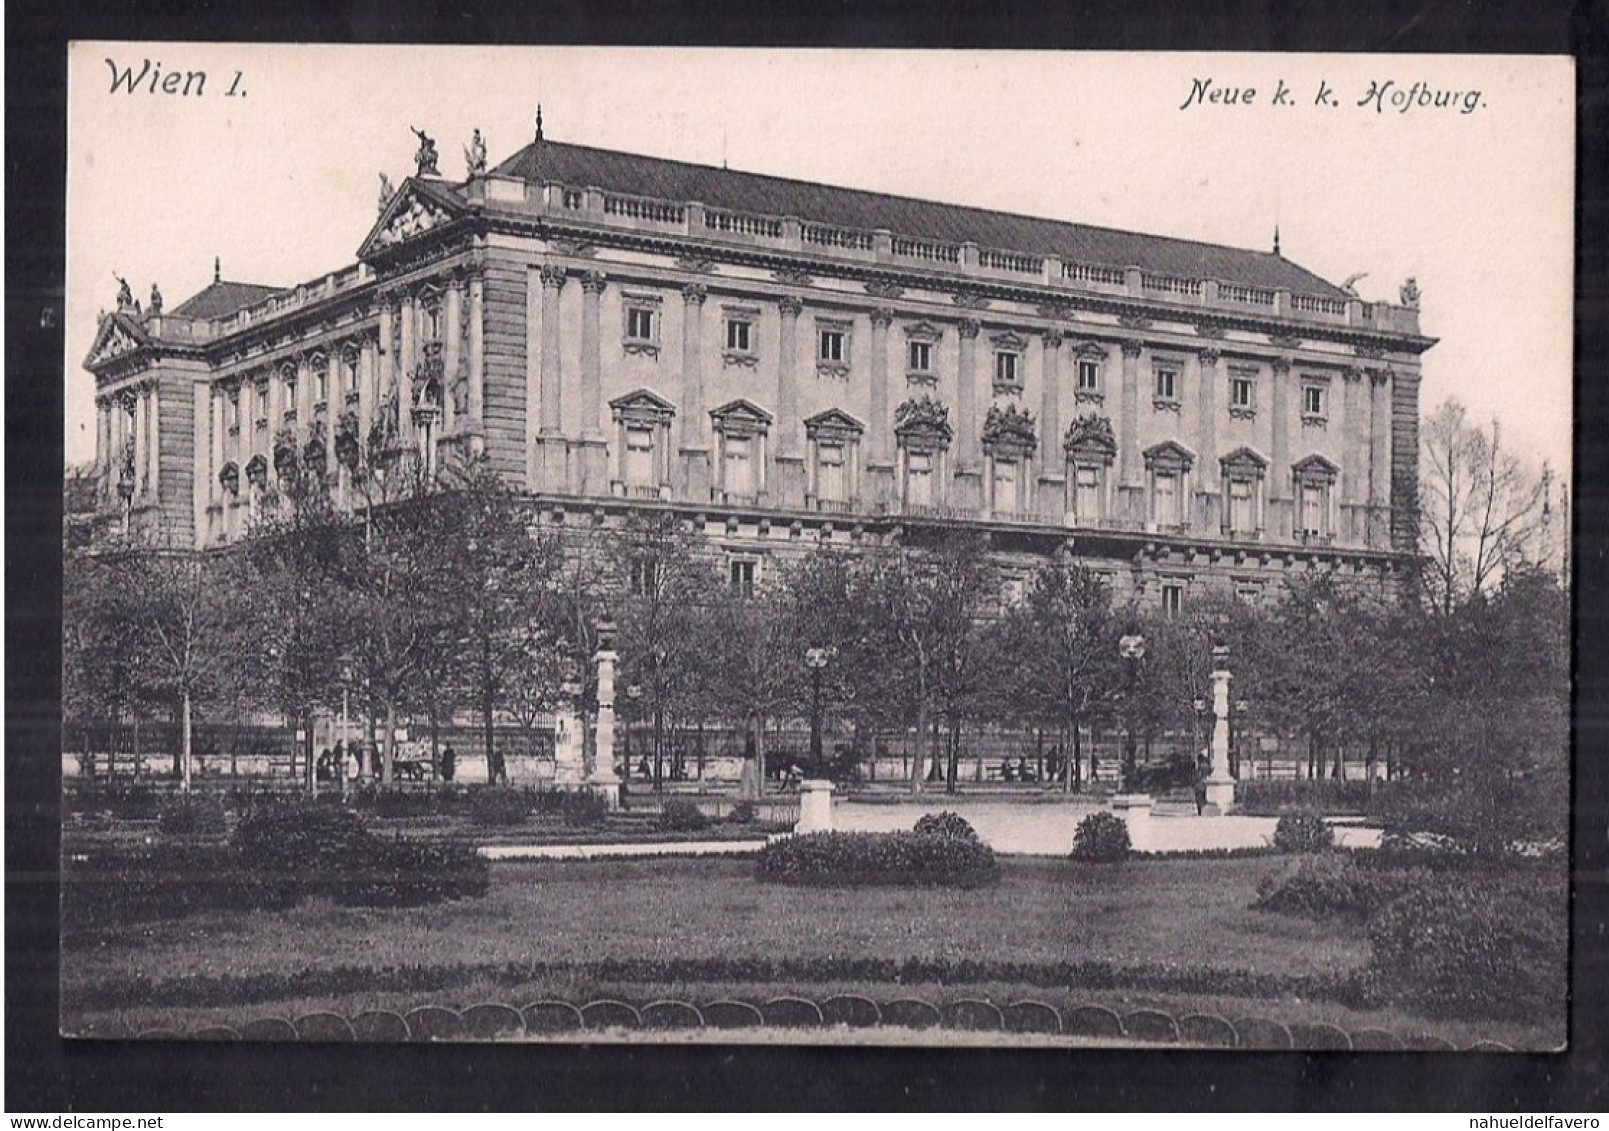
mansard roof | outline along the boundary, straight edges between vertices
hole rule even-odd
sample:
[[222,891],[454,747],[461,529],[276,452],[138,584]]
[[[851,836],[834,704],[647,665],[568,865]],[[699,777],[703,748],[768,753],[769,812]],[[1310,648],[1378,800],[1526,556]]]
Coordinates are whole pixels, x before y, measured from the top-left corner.
[[1058,255],[1067,261],[1120,268],[1137,267],[1149,273],[1191,278],[1208,278],[1333,298],[1346,298],[1342,289],[1276,254],[833,186],[543,139],[521,149],[497,166],[493,174],[680,202],[699,201],[705,206],[870,230],[886,229],[898,235],[1044,255]]
[[286,289],[273,286],[222,280],[215,280],[198,293],[166,312],[169,316],[200,321],[208,321],[229,316],[239,310],[262,301]]

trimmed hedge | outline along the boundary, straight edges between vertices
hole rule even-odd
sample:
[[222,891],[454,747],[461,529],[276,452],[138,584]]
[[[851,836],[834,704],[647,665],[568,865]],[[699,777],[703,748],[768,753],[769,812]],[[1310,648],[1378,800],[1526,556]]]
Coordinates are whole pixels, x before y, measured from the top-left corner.
[[925,814],[916,821],[913,831],[918,835],[945,836],[976,842],[981,841],[972,825],[958,814],[950,811],[944,811],[937,814]]
[[1397,898],[1433,883],[1434,877],[1423,869],[1364,867],[1352,853],[1312,854],[1259,881],[1257,898],[1251,905],[1253,909],[1318,920],[1335,917],[1364,920]]
[[510,827],[524,824],[532,814],[534,807],[534,797],[530,791],[500,787],[490,787],[474,791],[469,798],[470,821],[475,825],[485,827]]
[[754,803],[749,801],[741,801],[735,805],[726,818],[730,823],[747,825],[752,823],[758,818],[758,810]]
[[1099,812],[1085,817],[1077,826],[1071,855],[1074,860],[1093,863],[1113,863],[1125,860],[1131,855],[1132,846],[1127,826],[1123,820],[1111,812]]
[[1388,905],[1370,925],[1369,936],[1373,954],[1365,975],[1371,994],[1402,1003],[1435,1017],[1524,1019],[1564,1008],[1567,1002],[1568,908],[1562,892],[1551,893],[1547,885],[1501,890],[1480,883],[1455,883],[1413,892]]
[[69,931],[121,926],[127,923],[177,918],[205,910],[280,910],[296,905],[302,892],[294,877],[279,877],[260,872],[228,845],[171,844],[154,847],[96,849],[86,853],[66,855],[63,862],[61,912],[63,929]]
[[664,802],[656,823],[659,829],[670,831],[697,831],[705,829],[709,823],[709,819],[696,803],[682,798],[671,798]]
[[197,794],[186,797],[179,797],[164,801],[160,808],[158,818],[160,831],[168,835],[220,835],[226,830],[226,814],[222,799],[210,794]]
[[490,863],[471,846],[449,842],[382,841],[364,864],[334,890],[335,902],[348,906],[412,907],[445,901],[482,897],[489,891]]
[[1313,780],[1273,781],[1248,780],[1237,783],[1235,791],[1236,812],[1250,816],[1278,816],[1293,810],[1303,810],[1329,814],[1363,814],[1378,804],[1381,797],[1393,791],[1393,784],[1360,780],[1317,779]]
[[1288,812],[1279,817],[1273,840],[1274,847],[1285,853],[1316,853],[1332,849],[1335,844],[1334,831],[1320,814],[1313,812]]
[[783,839],[769,843],[759,852],[759,879],[790,884],[832,886],[946,886],[973,888],[996,882],[1000,873],[993,851],[981,842],[958,837],[926,835],[913,832],[872,833],[824,832]]

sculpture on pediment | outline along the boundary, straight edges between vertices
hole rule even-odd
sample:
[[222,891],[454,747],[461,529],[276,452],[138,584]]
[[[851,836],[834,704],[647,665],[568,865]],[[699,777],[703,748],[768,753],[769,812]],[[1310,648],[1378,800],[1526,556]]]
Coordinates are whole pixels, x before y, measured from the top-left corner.
[[1064,440],[1064,448],[1069,451],[1098,451],[1109,455],[1115,454],[1117,447],[1111,419],[1094,413],[1081,416],[1072,421],[1067,430]]
[[163,308],[163,296],[157,284],[153,283],[151,289],[149,306],[151,315],[161,315]]
[[410,126],[410,130],[419,138],[420,145],[415,157],[418,176],[439,176],[438,163],[439,154],[434,140],[423,131]]
[[1418,309],[1420,305],[1421,293],[1415,277],[1410,276],[1403,284],[1399,291],[1401,305],[1410,309]]
[[465,158],[469,177],[484,176],[487,169],[487,150],[480,130],[476,128],[473,132],[471,143],[464,150]]
[[400,242],[429,230],[447,217],[445,213],[414,196],[377,237],[377,242],[384,245]]
[[948,443],[953,434],[949,421],[948,408],[930,395],[924,395],[908,398],[898,406],[895,412],[895,433],[900,436],[917,435]]
[[383,214],[390,204],[395,195],[396,189],[385,172],[379,173],[380,188],[378,202],[378,212]]
[[135,308],[135,302],[129,282],[124,277],[114,274],[119,284],[119,288],[117,296],[117,308],[119,312],[127,313]]
[[986,447],[1006,446],[1032,448],[1037,442],[1035,421],[1031,413],[1017,404],[1008,402],[1005,406],[992,405],[987,412],[981,438]]

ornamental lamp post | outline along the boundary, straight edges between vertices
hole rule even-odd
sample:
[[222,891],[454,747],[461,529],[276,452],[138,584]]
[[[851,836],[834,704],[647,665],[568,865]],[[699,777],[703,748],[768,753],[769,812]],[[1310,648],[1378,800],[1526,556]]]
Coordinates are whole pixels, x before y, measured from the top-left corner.
[[343,801],[347,799],[349,786],[347,767],[350,750],[349,721],[349,693],[353,675],[352,663],[349,657],[343,656],[340,661],[339,676],[342,690],[340,754],[336,769],[339,776]]
[[1233,701],[1233,709],[1230,718],[1230,771],[1233,778],[1239,779],[1242,756],[1241,744],[1243,740],[1243,726],[1242,717],[1249,711],[1250,705],[1247,699],[1241,698]]
[[821,685],[823,672],[836,656],[837,648],[829,647],[810,647],[805,654],[805,664],[811,673],[812,691],[810,754],[812,769],[818,772],[822,761]]
[[1127,716],[1121,787],[1124,794],[1133,793],[1137,771],[1137,751],[1134,694],[1140,666],[1145,656],[1145,640],[1142,634],[1129,634],[1119,638],[1119,654],[1126,666],[1125,712]]

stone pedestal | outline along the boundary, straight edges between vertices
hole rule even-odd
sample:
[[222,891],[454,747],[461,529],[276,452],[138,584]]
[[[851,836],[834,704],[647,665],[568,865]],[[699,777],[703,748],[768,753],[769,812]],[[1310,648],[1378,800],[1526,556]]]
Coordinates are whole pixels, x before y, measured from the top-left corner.
[[536,440],[536,468],[538,488],[542,492],[563,493],[568,492],[568,442],[560,436],[539,436]]
[[1122,819],[1128,829],[1131,847],[1136,850],[1142,850],[1149,844],[1150,838],[1149,824],[1154,800],[1152,796],[1143,794],[1119,794],[1112,797],[1111,806],[1114,813]]
[[607,495],[609,491],[606,442],[601,438],[585,438],[572,442],[570,446],[570,474],[573,480],[571,487],[572,493],[583,495]]
[[593,771],[587,782],[594,793],[604,798],[612,809],[619,807],[620,791],[620,780],[615,768],[615,670],[619,655],[611,650],[603,649],[596,654],[598,711],[595,741],[596,754]]
[[861,489],[861,496],[863,503],[869,503],[874,510],[889,508],[897,499],[895,466],[892,464],[868,462],[865,469],[865,479]]
[[1232,674],[1220,666],[1211,673],[1214,721],[1210,750],[1211,766],[1205,785],[1205,804],[1202,815],[1218,815],[1230,813],[1234,804],[1235,782],[1229,772],[1229,692]]
[[775,481],[768,485],[768,493],[776,504],[785,509],[794,510],[803,509],[806,487],[805,463],[803,457],[778,455],[774,462]]
[[800,818],[796,825],[795,832],[801,834],[832,831],[832,813],[831,808],[833,784],[826,780],[806,780],[800,784]]
[[684,448],[679,452],[680,464],[680,473],[678,477],[683,499],[694,502],[705,502],[711,499],[712,474],[711,453],[706,449]]
[[566,709],[556,713],[554,741],[555,745],[555,784],[558,789],[572,790],[580,788],[586,780],[583,749],[583,734],[581,721],[573,711]]
[[969,511],[976,511],[982,508],[984,500],[982,468],[977,467],[959,468],[955,471],[950,503],[955,507]]

